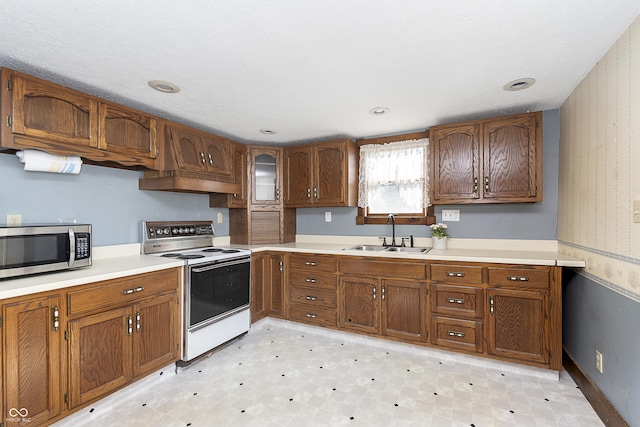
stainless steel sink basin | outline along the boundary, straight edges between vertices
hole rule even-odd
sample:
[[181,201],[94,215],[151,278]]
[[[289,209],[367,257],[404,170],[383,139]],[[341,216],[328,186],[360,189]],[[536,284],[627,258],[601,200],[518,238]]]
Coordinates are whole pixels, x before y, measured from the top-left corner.
[[386,247],[379,245],[357,245],[352,247],[344,248],[344,250],[351,250],[370,251],[382,251],[386,249]]
[[431,248],[403,247],[387,247],[379,245],[356,245],[357,246],[348,247],[343,250],[356,250],[361,251],[382,252],[382,251],[389,252],[417,253],[427,253]]
[[428,248],[406,247],[387,247],[384,251],[393,252],[414,253],[424,253],[428,252],[431,248]]

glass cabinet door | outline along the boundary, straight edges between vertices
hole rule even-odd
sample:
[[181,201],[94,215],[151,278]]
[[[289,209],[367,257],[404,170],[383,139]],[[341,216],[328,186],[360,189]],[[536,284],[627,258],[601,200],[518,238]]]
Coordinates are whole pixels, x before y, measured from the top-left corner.
[[252,200],[253,204],[280,204],[280,186],[278,170],[278,163],[280,160],[280,151],[277,149],[256,149],[252,154],[253,171]]

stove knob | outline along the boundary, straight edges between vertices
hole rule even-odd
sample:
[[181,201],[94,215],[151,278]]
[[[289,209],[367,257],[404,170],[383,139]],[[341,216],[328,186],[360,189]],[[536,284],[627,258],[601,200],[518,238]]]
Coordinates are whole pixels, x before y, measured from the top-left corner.
[[193,234],[195,233],[195,227],[191,227],[189,230],[190,233]]
[[184,234],[186,229],[184,227],[180,227],[179,232],[180,234]]
[[179,229],[178,228],[174,228],[173,227],[172,232],[174,235],[179,233]]
[[165,235],[169,235],[170,233],[170,229],[169,227],[165,227],[163,230],[163,232]]

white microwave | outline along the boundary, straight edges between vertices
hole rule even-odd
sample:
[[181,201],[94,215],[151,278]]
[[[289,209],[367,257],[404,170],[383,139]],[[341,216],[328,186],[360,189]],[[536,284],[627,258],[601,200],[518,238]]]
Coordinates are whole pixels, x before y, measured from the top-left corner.
[[10,278],[27,275],[64,270],[82,267],[91,266],[91,224],[54,224],[49,225],[5,226],[0,227],[0,279]]

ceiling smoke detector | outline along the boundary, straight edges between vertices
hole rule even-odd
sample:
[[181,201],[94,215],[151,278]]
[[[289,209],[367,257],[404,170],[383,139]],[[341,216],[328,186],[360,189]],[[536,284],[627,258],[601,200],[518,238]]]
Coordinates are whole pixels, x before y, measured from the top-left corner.
[[385,107],[375,107],[369,110],[369,114],[374,115],[374,116],[387,114],[390,110],[389,108]]
[[180,91],[179,87],[173,83],[167,81],[157,80],[148,81],[148,85],[152,88],[158,91],[165,93],[176,93]]
[[504,85],[503,89],[507,91],[517,91],[526,89],[530,87],[535,83],[535,79],[531,78],[522,78],[510,82]]

